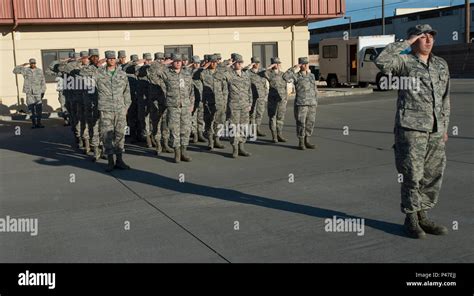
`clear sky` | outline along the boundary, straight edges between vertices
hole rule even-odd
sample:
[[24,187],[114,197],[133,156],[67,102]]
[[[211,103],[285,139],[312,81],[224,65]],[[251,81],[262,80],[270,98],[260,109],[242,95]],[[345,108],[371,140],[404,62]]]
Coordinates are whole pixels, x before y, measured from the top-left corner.
[[[382,0],[346,0],[346,15],[352,17],[352,22],[360,21],[378,18],[381,18],[381,6]],[[395,8],[420,8],[442,6],[459,5],[465,3],[465,0],[385,0],[385,16],[393,16]],[[323,27],[346,23],[349,21],[342,18],[336,19],[318,22],[314,22],[309,24],[310,29]],[[474,0],[469,1],[473,4]]]

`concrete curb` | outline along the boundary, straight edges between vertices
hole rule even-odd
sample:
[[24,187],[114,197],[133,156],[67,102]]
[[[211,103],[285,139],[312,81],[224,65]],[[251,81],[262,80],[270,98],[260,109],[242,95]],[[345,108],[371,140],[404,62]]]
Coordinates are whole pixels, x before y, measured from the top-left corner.
[[[8,116],[0,116],[0,120],[5,121],[29,121],[30,119],[30,115],[28,114],[24,114],[27,116],[23,119],[19,119],[15,118],[15,120],[12,115]],[[59,114],[57,112],[53,112],[48,115],[47,114],[49,113],[43,113],[43,120],[46,119],[60,118]],[[46,115],[48,116],[45,116]]]
[[374,93],[372,88],[367,88],[367,89],[347,90],[348,91],[342,90],[318,90],[318,95],[320,98],[333,97],[347,96],[360,95],[370,94]]

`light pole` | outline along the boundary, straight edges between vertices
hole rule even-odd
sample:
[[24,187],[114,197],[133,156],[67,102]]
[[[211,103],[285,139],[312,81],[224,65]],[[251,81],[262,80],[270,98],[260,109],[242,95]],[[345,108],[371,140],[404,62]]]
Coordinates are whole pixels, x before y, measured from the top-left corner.
[[385,16],[384,7],[385,2],[386,1],[382,0],[382,35],[385,35]]
[[465,39],[466,43],[470,43],[471,42],[470,35],[470,23],[471,19],[470,14],[470,2],[471,1],[467,0],[465,2],[465,36],[466,34]]
[[348,19],[349,21],[349,37],[351,37],[352,33],[351,35],[352,27],[352,20],[351,16],[348,16],[344,17],[344,19]]

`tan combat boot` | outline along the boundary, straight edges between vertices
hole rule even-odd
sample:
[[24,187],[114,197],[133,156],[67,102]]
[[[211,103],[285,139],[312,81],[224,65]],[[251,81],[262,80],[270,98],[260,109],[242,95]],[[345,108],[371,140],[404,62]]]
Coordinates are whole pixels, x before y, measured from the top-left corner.
[[163,142],[162,151],[166,153],[173,153],[174,150],[173,149],[169,147],[168,140],[169,139],[163,139]]
[[181,161],[181,151],[180,147],[176,147],[175,149],[174,147],[174,155],[175,153],[174,162],[176,163],[180,163]]
[[192,158],[188,156],[187,151],[187,146],[181,146],[181,160],[182,160],[186,162],[191,162],[192,160]]
[[315,149],[316,147],[316,145],[312,144],[309,142],[309,138],[307,136],[303,139],[305,139],[304,142],[305,147],[309,149]]
[[107,155],[108,164],[106,170],[106,172],[112,172],[114,169],[115,165],[114,161],[114,157],[113,154],[109,154],[111,155]]
[[219,149],[223,149],[226,147],[220,142],[220,138],[217,136],[215,136],[214,139],[214,147]]
[[277,134],[277,138],[279,142],[287,142],[287,139],[283,137],[283,136],[282,132],[278,132]]
[[126,170],[130,169],[130,165],[129,167],[123,160],[122,157],[122,153],[117,153],[116,156],[116,162],[115,167],[122,170]]
[[414,213],[410,213],[406,215],[404,226],[404,230],[408,237],[418,239],[422,239],[426,238],[426,234],[419,224],[417,213],[416,212]]
[[251,156],[251,153],[247,152],[244,148],[244,143],[239,143],[238,148],[239,152],[237,153],[241,156],[247,157]]
[[298,148],[301,150],[306,150],[305,142],[304,137],[299,137],[299,143]]
[[419,224],[420,226],[426,233],[434,235],[446,235],[448,232],[448,228],[444,226],[435,224],[435,223],[428,218],[427,213],[427,212],[423,210],[418,212]]

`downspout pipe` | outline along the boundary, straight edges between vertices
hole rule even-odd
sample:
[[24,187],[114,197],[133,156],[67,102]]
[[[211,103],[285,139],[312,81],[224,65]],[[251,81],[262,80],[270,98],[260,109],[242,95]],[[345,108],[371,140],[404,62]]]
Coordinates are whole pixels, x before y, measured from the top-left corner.
[[[14,66],[18,65],[17,64],[16,47],[15,36],[15,32],[19,24],[18,25],[17,10],[17,6],[16,8],[17,1],[15,0],[11,0],[12,4],[12,10],[14,22],[12,30],[12,38],[13,56]],[[20,103],[20,95],[18,78],[18,74],[15,74],[15,78],[17,97],[17,104],[19,107]]]

